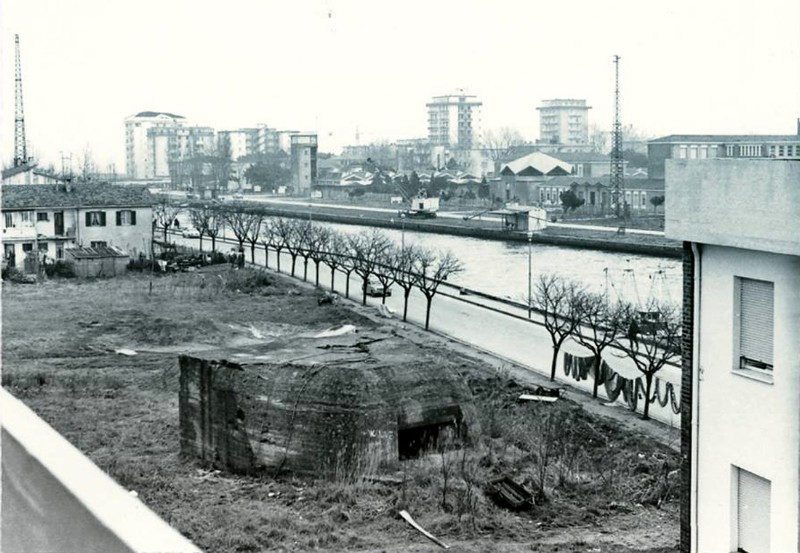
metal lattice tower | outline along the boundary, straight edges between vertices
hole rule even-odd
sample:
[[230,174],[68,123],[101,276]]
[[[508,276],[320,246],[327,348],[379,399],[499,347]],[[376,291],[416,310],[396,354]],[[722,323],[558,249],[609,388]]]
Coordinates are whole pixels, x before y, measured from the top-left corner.
[[[619,64],[620,56],[614,55],[615,73],[615,114],[612,133],[611,168],[611,186],[613,191],[615,207],[615,215],[620,218],[620,208],[624,201],[624,190],[622,130],[620,116]],[[622,216],[626,215],[626,210],[623,210]]]
[[14,167],[25,165],[28,161],[26,146],[24,117],[23,100],[19,36],[15,34],[15,139],[15,150],[13,163]]

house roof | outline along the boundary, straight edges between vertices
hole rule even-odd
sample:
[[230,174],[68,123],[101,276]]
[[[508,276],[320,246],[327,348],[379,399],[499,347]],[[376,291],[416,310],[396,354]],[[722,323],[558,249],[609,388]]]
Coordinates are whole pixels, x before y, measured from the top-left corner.
[[97,246],[95,247],[77,247],[66,250],[66,253],[70,255],[75,259],[92,259],[112,257],[128,257],[127,253],[113,246]]
[[2,178],[5,179],[9,178],[15,175],[33,170],[36,166],[35,164],[31,165],[27,164],[22,164],[17,166],[2,170]]
[[137,185],[113,185],[105,183],[76,183],[71,185],[59,184],[47,184],[24,186],[5,186],[2,190],[2,208],[6,210],[46,208],[53,207],[75,207],[152,206],[156,201],[145,186]]
[[570,163],[604,162],[609,163],[611,158],[607,155],[599,152],[553,152],[551,156],[565,162]]
[[793,135],[679,135],[670,135],[650,140],[649,143],[719,143],[742,142],[800,142],[800,135],[797,134]]
[[156,117],[160,115],[163,115],[178,119],[184,119],[186,117],[175,114],[167,112],[147,111],[143,111],[136,114],[135,117]]
[[559,169],[568,173],[572,173],[572,165],[549,155],[539,152],[533,152],[522,157],[505,164],[501,170],[501,174],[509,171],[516,175],[531,169],[540,174],[546,175],[555,170]]

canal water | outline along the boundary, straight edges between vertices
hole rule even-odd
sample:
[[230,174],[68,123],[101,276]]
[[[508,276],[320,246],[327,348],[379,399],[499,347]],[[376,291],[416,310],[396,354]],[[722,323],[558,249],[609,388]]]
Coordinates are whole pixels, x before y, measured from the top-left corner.
[[[556,274],[582,284],[587,290],[599,293],[607,293],[611,300],[621,298],[633,303],[646,303],[650,298],[679,306],[681,301],[682,269],[680,259],[658,257],[555,246],[533,243],[530,247],[530,266],[533,283],[542,274]],[[439,234],[382,229],[397,245],[413,244],[439,251],[451,251],[462,263],[464,271],[449,278],[448,283],[524,302],[528,292],[528,271],[529,247],[527,243],[499,241]],[[367,229],[363,226],[323,223],[317,223],[347,234],[362,232]]]

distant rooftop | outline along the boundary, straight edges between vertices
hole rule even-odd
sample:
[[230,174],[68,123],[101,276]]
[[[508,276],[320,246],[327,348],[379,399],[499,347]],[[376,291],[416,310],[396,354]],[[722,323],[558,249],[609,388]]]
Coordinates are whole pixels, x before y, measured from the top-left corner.
[[143,111],[136,114],[135,117],[156,117],[162,115],[178,119],[185,119],[185,117],[183,116],[167,112]]
[[755,134],[747,135],[679,135],[670,135],[650,140],[649,143],[683,143],[687,142],[708,143],[726,143],[749,142],[796,142],[800,141],[800,134],[788,135],[759,135]]

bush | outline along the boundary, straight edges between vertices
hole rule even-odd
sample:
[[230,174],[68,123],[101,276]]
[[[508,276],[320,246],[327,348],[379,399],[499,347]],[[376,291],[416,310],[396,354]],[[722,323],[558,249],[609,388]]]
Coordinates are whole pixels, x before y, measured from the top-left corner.
[[9,280],[13,281],[21,274],[19,270],[14,267],[8,266],[2,270],[2,280]]
[[50,278],[56,277],[63,278],[73,278],[76,276],[73,264],[70,262],[59,260],[54,263],[44,265],[45,274]]

